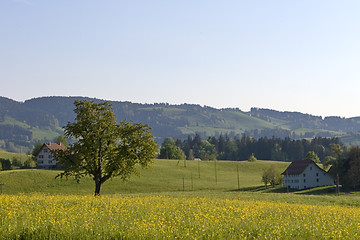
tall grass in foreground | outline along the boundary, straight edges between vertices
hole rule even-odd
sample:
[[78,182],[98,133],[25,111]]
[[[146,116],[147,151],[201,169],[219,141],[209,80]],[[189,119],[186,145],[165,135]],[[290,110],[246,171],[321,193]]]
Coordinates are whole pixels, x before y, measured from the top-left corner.
[[0,195],[0,235],[2,239],[250,239],[358,239],[360,234],[360,209],[340,206],[320,206],[259,201],[245,201],[237,199],[229,199],[202,197],[138,196],[121,197],[117,196],[104,196],[96,198],[90,196],[58,195],[54,196],[38,195]]

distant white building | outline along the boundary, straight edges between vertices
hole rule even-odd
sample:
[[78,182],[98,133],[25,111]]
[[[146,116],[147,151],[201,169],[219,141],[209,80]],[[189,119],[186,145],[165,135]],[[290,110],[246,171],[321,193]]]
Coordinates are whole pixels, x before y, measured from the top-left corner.
[[67,149],[65,145],[60,143],[61,144],[53,143],[45,143],[40,149],[36,155],[37,164],[37,168],[46,168],[44,169],[55,168],[57,163],[57,162],[54,158],[51,152],[53,150],[65,150]]
[[329,186],[334,185],[334,179],[330,176],[328,172],[319,167],[316,163],[311,160],[301,160],[292,162],[286,170],[281,174],[284,175],[284,186],[295,189],[303,189],[324,186]]

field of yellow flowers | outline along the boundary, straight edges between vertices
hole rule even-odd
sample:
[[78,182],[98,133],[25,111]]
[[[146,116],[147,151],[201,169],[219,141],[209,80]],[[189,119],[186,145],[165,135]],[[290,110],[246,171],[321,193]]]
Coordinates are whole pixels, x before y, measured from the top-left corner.
[[1,239],[360,239],[360,208],[340,206],[320,206],[304,204],[277,203],[268,201],[232,199],[226,198],[199,196],[167,196],[163,195],[135,196],[103,196],[99,197],[68,195],[47,195],[36,194],[32,195],[0,195],[0,233]]

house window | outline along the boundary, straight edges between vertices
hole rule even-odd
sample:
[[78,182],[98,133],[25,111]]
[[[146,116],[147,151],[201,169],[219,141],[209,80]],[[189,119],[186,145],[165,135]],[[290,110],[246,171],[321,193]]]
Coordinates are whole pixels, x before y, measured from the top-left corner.
[[307,175],[304,173],[303,176],[304,177]]
[[54,162],[51,160],[49,160],[48,163],[51,164]]
[[312,167],[310,167],[310,170],[312,170]]
[[47,153],[48,151],[48,149],[46,147],[44,150],[44,153]]
[[38,157],[39,159],[43,159],[44,157],[44,155],[39,155]]
[[317,182],[319,182],[319,179],[317,177]]
[[49,157],[47,158],[52,159],[53,156],[51,154],[47,156]]
[[319,173],[316,173],[316,176],[319,176]]
[[39,164],[43,164],[43,161],[38,161]]
[[304,179],[304,184],[306,181],[306,179]]

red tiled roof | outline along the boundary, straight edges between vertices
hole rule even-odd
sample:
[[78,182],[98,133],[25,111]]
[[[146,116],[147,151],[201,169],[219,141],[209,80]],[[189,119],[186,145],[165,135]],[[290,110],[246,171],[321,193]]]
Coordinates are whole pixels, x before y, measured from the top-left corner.
[[51,150],[65,150],[67,149],[65,145],[61,143],[60,144],[54,143],[45,143],[44,145],[50,149]]
[[49,149],[52,150],[66,150],[67,148],[64,144],[60,143],[61,144],[53,143],[47,143],[43,144],[41,148],[36,152],[35,156],[37,156],[42,150],[45,146]]
[[307,167],[309,165],[313,163],[313,164],[321,170],[325,172],[324,170],[319,167],[316,163],[311,160],[299,160],[291,163],[288,167],[282,174],[283,175],[298,175],[302,173]]

